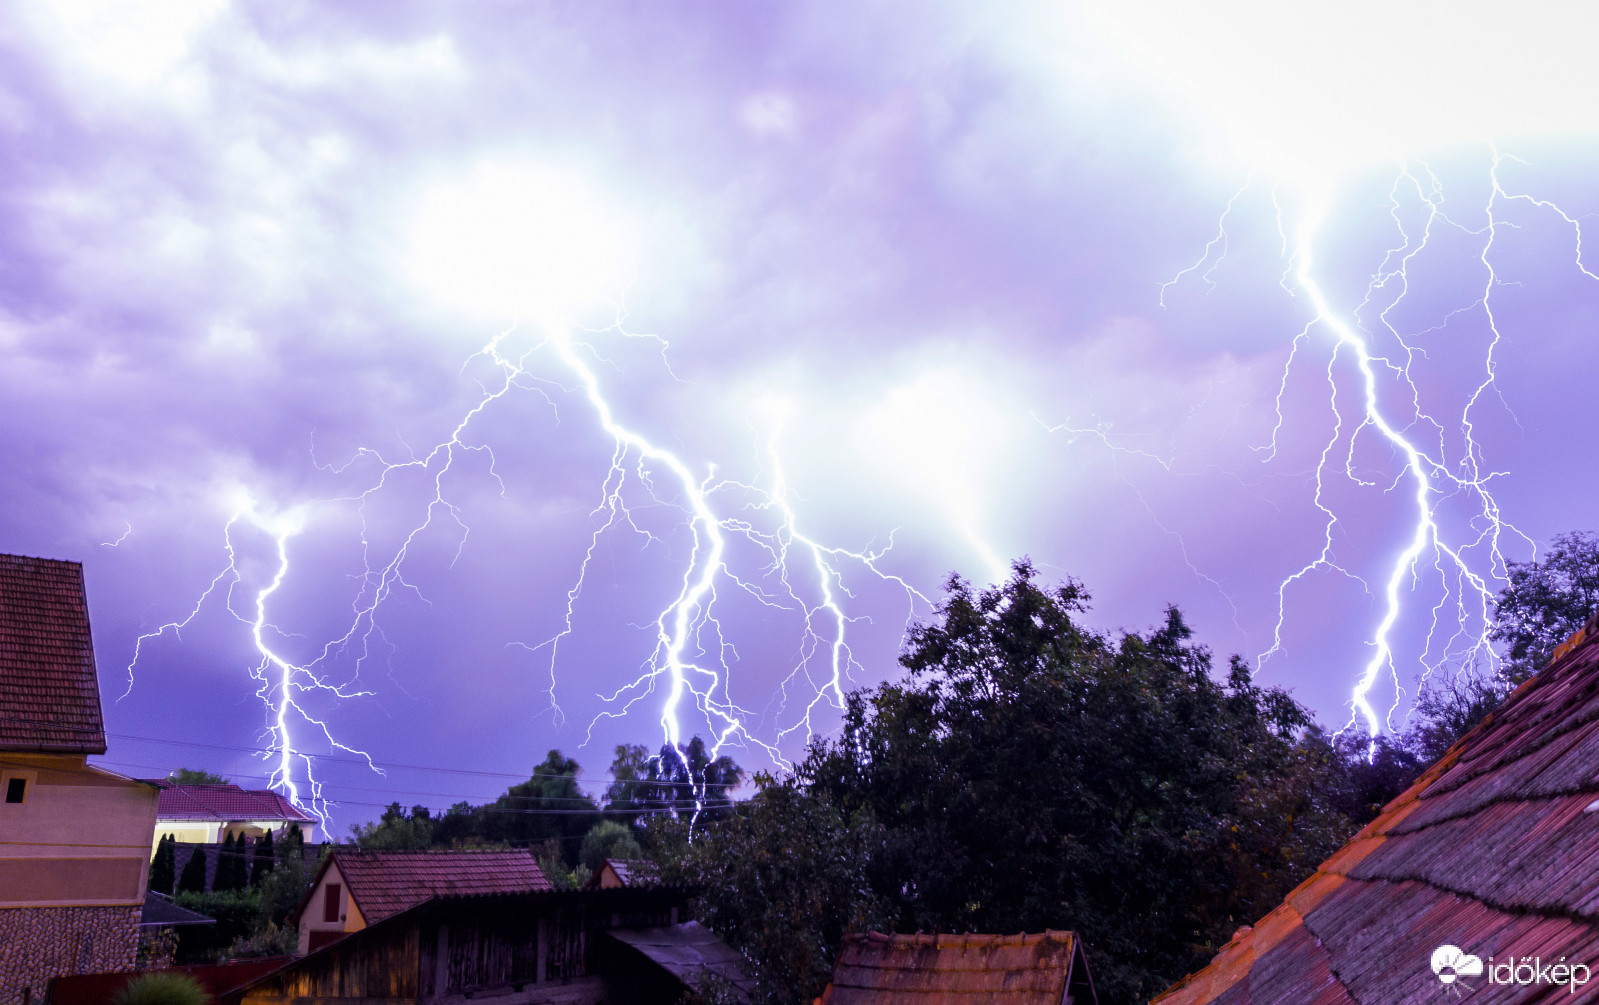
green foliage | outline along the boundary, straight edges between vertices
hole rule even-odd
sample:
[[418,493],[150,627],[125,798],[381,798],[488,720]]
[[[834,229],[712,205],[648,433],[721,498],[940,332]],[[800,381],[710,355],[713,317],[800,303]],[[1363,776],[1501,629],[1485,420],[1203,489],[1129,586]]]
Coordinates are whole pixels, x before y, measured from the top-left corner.
[[168,895],[172,893],[175,880],[175,835],[167,834],[159,840],[151,862],[148,881],[148,888],[153,891]]
[[1436,760],[1500,704],[1512,689],[1511,683],[1503,677],[1495,677],[1482,673],[1469,672],[1451,676],[1446,674],[1436,675],[1422,686],[1415,705],[1416,722],[1405,735],[1405,743],[1425,764]]
[[276,866],[276,855],[272,830],[267,830],[255,844],[249,883],[250,887],[260,887],[264,879]]
[[701,919],[758,963],[757,1003],[809,1002],[826,986],[842,936],[850,931],[892,930],[894,917],[889,900],[873,889],[870,865],[887,836],[865,807],[847,813],[825,796],[805,791],[794,779],[779,781],[761,773],[755,797],[708,831],[708,838],[691,844],[684,859],[663,866],[662,875],[668,882],[686,880],[706,884],[700,902]]
[[1491,637],[1506,647],[1502,672],[1507,681],[1517,685],[1545,667],[1555,649],[1581,627],[1599,605],[1599,534],[1578,531],[1557,535],[1541,560],[1523,563],[1510,563],[1508,586],[1499,594]]
[[298,949],[298,930],[291,926],[280,926],[269,924],[245,936],[237,937],[226,949],[225,957],[231,960],[285,956],[293,955]]
[[178,892],[203,892],[206,888],[206,854],[203,846],[195,846],[178,879],[176,887]]
[[698,808],[698,820],[709,822],[727,813],[733,804],[732,792],[743,781],[744,771],[727,754],[712,758],[704,741],[695,735],[681,751],[669,744],[663,746],[652,757],[642,745],[619,745],[611,767],[612,781],[604,794],[608,810],[637,811],[640,815],[693,814]]
[[842,932],[869,922],[894,931],[1005,932],[1076,929],[1088,944],[1102,1003],[1143,1001],[1209,958],[1239,925],[1253,923],[1352,833],[1351,807],[1364,814],[1390,778],[1354,771],[1352,749],[1309,735],[1310,716],[1283,691],[1256,686],[1241,660],[1217,680],[1208,651],[1189,642],[1190,630],[1174,608],[1155,631],[1109,636],[1076,622],[1089,597],[1075,582],[1042,589],[1024,560],[1005,585],[980,592],[954,577],[932,623],[912,628],[901,661],[910,677],[849,696],[841,736],[814,744],[791,780],[763,780],[758,796],[690,849],[686,860],[705,884],[705,919],[756,960],[771,999],[807,1000],[820,991]]
[[303,840],[296,828],[276,847],[277,863],[271,871],[265,874],[257,888],[261,911],[253,930],[258,931],[270,926],[285,926],[310,888],[310,884],[320,863],[309,867],[305,861]]
[[204,1005],[211,1001],[211,997],[195,979],[184,973],[173,971],[158,971],[140,975],[127,982],[111,999],[111,1005]]
[[188,768],[179,768],[171,773],[168,777],[169,781],[175,784],[211,784],[218,785],[231,783],[228,778],[208,771]]
[[427,807],[418,805],[407,811],[394,801],[385,810],[376,824],[352,825],[351,830],[355,842],[362,850],[408,850],[429,848],[433,843],[434,822]]
[[511,786],[506,793],[482,809],[481,837],[487,841],[529,847],[552,838],[562,841],[563,862],[575,863],[578,842],[597,819],[597,805],[579,786],[576,777],[581,769],[577,762],[552,748],[544,761],[535,767],[528,781]]
[[643,857],[643,850],[628,826],[614,821],[606,820],[598,823],[584,836],[579,855],[580,863],[591,872],[597,872],[606,858],[637,859]]
[[261,927],[261,893],[253,890],[228,890],[205,892],[181,892],[173,898],[179,905],[216,919],[216,924],[209,926],[187,926],[180,930],[178,963],[215,962],[221,958],[229,946],[239,939],[250,935]]

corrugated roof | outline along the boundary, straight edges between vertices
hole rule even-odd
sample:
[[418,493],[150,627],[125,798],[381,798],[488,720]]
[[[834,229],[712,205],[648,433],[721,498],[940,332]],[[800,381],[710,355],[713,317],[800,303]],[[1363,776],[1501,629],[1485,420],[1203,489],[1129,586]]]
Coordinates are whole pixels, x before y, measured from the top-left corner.
[[340,849],[329,855],[328,868],[335,865],[368,925],[434,898],[548,891],[554,889],[528,851],[490,850],[361,851]]
[[754,988],[754,982],[746,970],[743,957],[712,932],[693,921],[671,926],[636,929],[612,929],[606,934],[638,951],[655,964],[668,972],[689,990],[700,990],[705,974],[713,974],[728,982],[741,1000],[747,1001]]
[[279,820],[294,822],[315,822],[316,818],[299,809],[278,793],[270,790],[245,790],[235,784],[176,784],[164,779],[145,780],[161,788],[158,810],[158,819],[191,819],[220,821]]
[[[875,933],[848,935],[841,949],[832,980],[819,1001],[825,1005],[929,1005],[1003,1002],[1007,1005],[1059,1005],[1065,998],[1069,981],[1075,989],[1086,984],[1087,973],[1073,974],[1074,959],[1081,960],[1081,947],[1073,932],[1051,931],[1025,935],[887,935]],[[1077,992],[1074,1001],[1092,1002],[1091,993]]]
[[[1433,951],[1448,945],[1486,961],[1539,957],[1545,965],[1564,959],[1599,971],[1599,635],[1597,618],[1558,651],[1548,668],[1521,687],[1254,927],[1242,929],[1209,965],[1154,999],[1160,1005],[1267,1005],[1310,1002],[1358,1005],[1435,1000],[1446,991],[1488,992],[1484,1001],[1529,1001],[1558,993],[1548,984],[1526,986],[1489,981],[1489,973],[1461,976],[1445,985],[1432,970]],[[1571,998],[1568,987],[1560,987],[1559,1000]]]
[[81,565],[74,562],[0,554],[0,750],[102,754],[106,746]]

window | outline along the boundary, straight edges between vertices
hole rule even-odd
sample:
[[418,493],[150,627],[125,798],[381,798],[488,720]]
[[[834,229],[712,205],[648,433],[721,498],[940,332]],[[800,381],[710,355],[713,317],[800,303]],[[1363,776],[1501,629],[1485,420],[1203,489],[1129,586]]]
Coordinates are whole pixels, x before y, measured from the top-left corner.
[[18,804],[23,803],[26,790],[27,779],[19,777],[12,777],[7,780],[5,790],[5,803]]
[[336,922],[340,920],[339,913],[341,890],[341,884],[330,883],[325,886],[325,892],[323,922]]

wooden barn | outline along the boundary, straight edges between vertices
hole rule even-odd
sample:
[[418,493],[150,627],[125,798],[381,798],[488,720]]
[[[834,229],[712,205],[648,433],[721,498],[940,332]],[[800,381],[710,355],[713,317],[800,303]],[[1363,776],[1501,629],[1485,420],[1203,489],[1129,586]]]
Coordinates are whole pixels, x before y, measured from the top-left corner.
[[[660,886],[447,897],[432,899],[370,925],[223,996],[218,1005],[420,1005],[433,1002],[464,1003],[468,998],[493,997],[496,1005],[538,1005],[545,1002],[584,1005],[626,1001],[649,1005],[656,997],[638,998],[638,988],[653,983],[639,980],[639,953],[607,933],[617,930],[654,929],[676,925],[686,915],[691,890]],[[676,1002],[682,991],[681,981],[658,981],[660,1005]]]

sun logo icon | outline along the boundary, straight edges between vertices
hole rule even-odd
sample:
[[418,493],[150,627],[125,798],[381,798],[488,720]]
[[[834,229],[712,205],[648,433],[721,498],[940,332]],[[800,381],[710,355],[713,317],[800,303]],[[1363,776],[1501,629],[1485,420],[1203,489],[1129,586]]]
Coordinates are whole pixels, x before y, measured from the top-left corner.
[[1436,948],[1431,957],[1431,969],[1443,985],[1454,985],[1458,978],[1480,976],[1484,968],[1480,957],[1464,953],[1458,946],[1445,944]]

